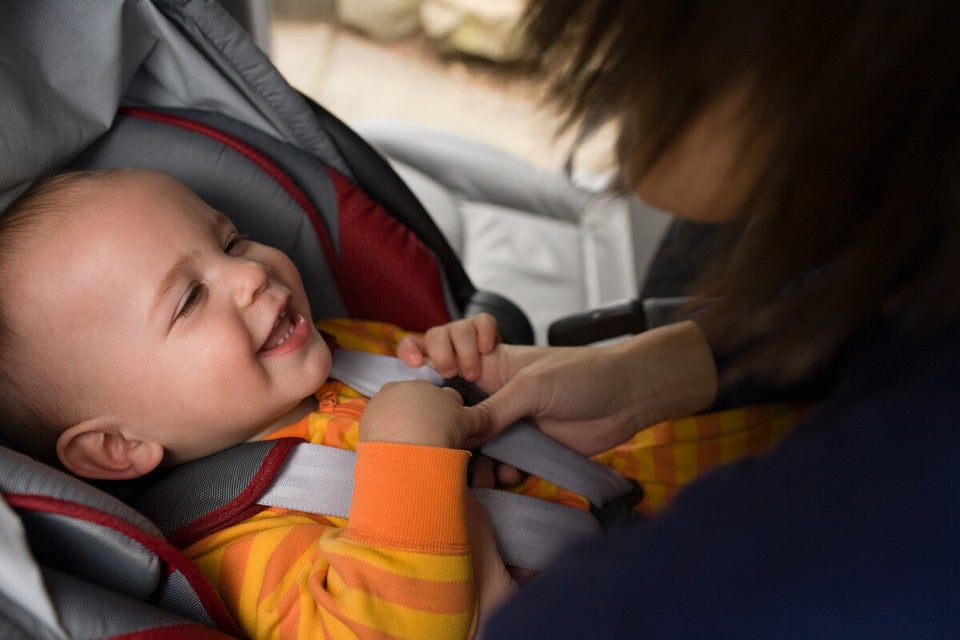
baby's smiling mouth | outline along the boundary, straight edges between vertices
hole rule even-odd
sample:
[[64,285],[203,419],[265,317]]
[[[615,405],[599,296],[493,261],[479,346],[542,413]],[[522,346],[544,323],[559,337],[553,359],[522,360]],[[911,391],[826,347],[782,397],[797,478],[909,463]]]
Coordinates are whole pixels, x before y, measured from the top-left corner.
[[297,324],[296,319],[295,314],[288,314],[288,308],[284,308],[277,319],[269,335],[257,353],[262,354],[278,347],[293,335]]

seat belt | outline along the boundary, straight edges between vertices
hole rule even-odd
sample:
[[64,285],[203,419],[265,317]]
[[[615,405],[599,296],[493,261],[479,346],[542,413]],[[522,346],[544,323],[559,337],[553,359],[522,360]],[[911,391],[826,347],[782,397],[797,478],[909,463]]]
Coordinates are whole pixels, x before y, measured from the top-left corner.
[[[525,422],[512,426],[493,442],[492,454],[483,448],[485,454],[585,496],[591,503],[592,513],[534,498],[500,490],[474,489],[473,493],[486,510],[502,556],[507,564],[541,571],[573,541],[601,533],[604,510],[611,504],[628,509],[640,496],[637,485],[614,471],[566,448]],[[347,518],[352,494],[356,452],[303,442],[292,450],[270,485],[257,501],[259,504]],[[431,367],[409,368],[397,358],[338,348],[334,355],[330,376],[371,397],[387,382],[417,379],[440,385],[446,381]]]
[[[581,539],[600,534],[602,530],[600,521],[589,512],[531,497],[495,489],[472,489],[472,493],[486,510],[502,557],[508,565],[541,571],[567,546]],[[257,500],[258,504],[348,519],[353,489],[353,472],[357,452],[317,444],[301,443],[293,448],[269,486]]]
[[[532,474],[585,497],[596,511],[609,503],[636,492],[637,488],[635,484],[612,469],[597,463],[557,442],[526,422],[518,421],[480,449],[483,454]],[[407,366],[398,358],[353,350],[337,349],[334,354],[330,376],[371,397],[389,382],[420,379],[442,387],[447,382],[438,372],[426,365],[415,369]]]

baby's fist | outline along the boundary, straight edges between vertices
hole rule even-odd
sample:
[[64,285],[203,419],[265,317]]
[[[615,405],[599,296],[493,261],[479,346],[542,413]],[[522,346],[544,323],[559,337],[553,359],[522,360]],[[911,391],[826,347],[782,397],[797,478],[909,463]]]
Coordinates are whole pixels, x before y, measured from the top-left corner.
[[484,431],[486,422],[482,413],[463,407],[461,396],[453,389],[437,387],[425,381],[406,381],[385,385],[368,403],[361,417],[359,437],[361,441],[380,441],[449,448],[462,448],[470,437]]

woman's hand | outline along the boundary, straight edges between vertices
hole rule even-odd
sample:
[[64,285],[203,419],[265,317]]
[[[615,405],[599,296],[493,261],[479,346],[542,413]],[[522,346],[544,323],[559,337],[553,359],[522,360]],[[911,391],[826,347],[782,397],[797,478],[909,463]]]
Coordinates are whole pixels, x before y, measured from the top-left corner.
[[590,455],[624,442],[639,430],[662,420],[691,414],[709,406],[717,391],[717,376],[710,348],[700,328],[693,321],[685,321],[648,331],[613,345],[577,347],[517,347],[502,345],[482,360],[483,370],[477,384],[492,395],[476,407],[487,414],[493,432],[498,432],[519,419],[528,418],[549,435],[581,453]]

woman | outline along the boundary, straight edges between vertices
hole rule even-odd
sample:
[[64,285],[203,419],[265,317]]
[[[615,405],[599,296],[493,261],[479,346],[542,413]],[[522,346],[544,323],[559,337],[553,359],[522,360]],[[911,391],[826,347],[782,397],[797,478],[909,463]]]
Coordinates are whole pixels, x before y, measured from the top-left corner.
[[554,436],[587,453],[607,448],[654,421],[746,399],[763,400],[823,379],[829,382],[827,398],[795,433],[768,455],[724,467],[693,484],[656,520],[571,551],[565,561],[529,584],[493,618],[486,636],[492,638],[847,638],[960,637],[960,425],[955,399],[960,397],[960,189],[960,3],[945,1],[844,3],[808,1],[532,0],[526,18],[529,47],[551,73],[549,87],[571,126],[589,127],[613,118],[620,123],[619,149],[625,187],[680,217],[701,221],[750,221],[733,257],[700,286],[701,304],[688,320],[603,348],[518,350],[498,364],[503,387],[483,405],[498,427],[527,414]]

